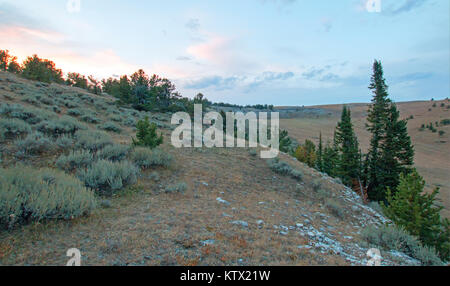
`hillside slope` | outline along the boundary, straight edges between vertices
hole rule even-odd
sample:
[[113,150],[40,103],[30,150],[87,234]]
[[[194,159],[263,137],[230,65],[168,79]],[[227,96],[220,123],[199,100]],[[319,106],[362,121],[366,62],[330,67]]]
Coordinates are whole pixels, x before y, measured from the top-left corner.
[[[113,121],[118,130],[109,133],[116,143],[129,144],[136,131],[133,126],[138,119],[148,116],[163,130],[165,141],[162,150],[174,156],[174,163],[168,168],[157,167],[142,171],[136,184],[111,197],[98,197],[102,204],[90,216],[67,220],[34,222],[8,230],[0,230],[0,265],[66,265],[66,250],[76,247],[82,251],[82,265],[366,265],[369,246],[361,242],[361,230],[368,225],[381,225],[387,221],[379,213],[362,204],[358,195],[338,182],[283,154],[279,157],[302,173],[302,180],[297,180],[274,173],[265,161],[246,149],[174,149],[169,142],[171,127],[168,123],[171,114],[145,113],[115,106],[111,97],[88,94],[83,90],[53,84],[49,85],[28,81],[0,71],[0,101],[3,106],[17,104],[36,112],[43,112],[52,119],[75,113],[74,109],[98,119],[82,123],[90,130],[104,129],[104,123]],[[4,139],[1,143],[2,167],[10,167],[20,162],[37,167],[55,167],[55,161],[64,151],[53,152],[40,156],[19,157],[14,141]],[[412,265],[420,262],[396,251],[385,250],[382,254],[384,265]],[[181,182],[188,184],[185,192],[169,192],[167,187]],[[74,120],[82,119],[81,115],[73,116]]]

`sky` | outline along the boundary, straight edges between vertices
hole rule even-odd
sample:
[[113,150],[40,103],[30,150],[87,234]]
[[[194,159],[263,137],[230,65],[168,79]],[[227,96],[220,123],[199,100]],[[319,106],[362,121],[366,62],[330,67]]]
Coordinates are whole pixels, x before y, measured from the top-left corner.
[[101,78],[130,74],[141,68],[148,74],[157,74],[173,81],[181,95],[191,98],[201,91],[211,101],[239,104],[307,105],[334,104],[370,101],[372,96],[368,88],[374,58],[382,61],[391,98],[396,101],[442,99],[450,96],[450,0],[201,0],[140,1],[136,0],[0,0],[0,49],[7,49],[21,61],[33,54],[52,60],[65,72],[76,72]]

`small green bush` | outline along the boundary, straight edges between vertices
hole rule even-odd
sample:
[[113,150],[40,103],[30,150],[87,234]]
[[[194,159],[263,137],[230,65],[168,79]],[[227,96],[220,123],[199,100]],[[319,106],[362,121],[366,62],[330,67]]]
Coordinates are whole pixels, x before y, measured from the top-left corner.
[[166,187],[165,192],[168,193],[184,193],[187,189],[187,184],[183,182],[180,183],[174,184],[173,184]]
[[249,153],[252,157],[256,157],[257,155],[258,154],[256,149],[251,149],[250,148]]
[[114,145],[110,145],[105,147],[105,148],[98,152],[98,157],[101,159],[108,160],[114,162],[116,162],[124,160],[127,156],[130,150],[130,147],[125,145],[115,144]]
[[140,120],[136,125],[137,131],[136,138],[137,139],[133,138],[133,145],[136,146],[142,146],[151,148],[155,148],[163,143],[163,137],[161,133],[158,137],[156,130],[157,127],[155,123],[151,123],[150,124],[148,116],[147,118],[146,116],[144,120]]
[[105,160],[101,160],[91,165],[90,167],[85,170],[80,170],[78,173],[79,178],[85,183],[86,187],[94,189],[98,194],[111,195],[123,188],[127,186],[135,184],[137,180],[137,176],[139,173],[139,169],[134,165],[128,161],[117,162],[113,162]]
[[151,167],[161,166],[164,167],[169,167],[173,160],[173,156],[160,149],[154,149],[152,150],[147,148],[141,147],[137,147],[131,152],[130,158],[137,166],[143,169],[147,169]]
[[96,200],[94,194],[89,190],[85,188],[79,180],[63,173],[59,171],[48,169],[36,169],[25,166],[18,166],[6,169],[0,169],[0,224],[6,227],[10,227],[15,224],[22,224],[32,221],[38,221],[48,219],[69,219],[78,217],[89,214],[96,206]]
[[362,239],[368,244],[388,250],[394,250],[402,252],[416,259],[420,260],[423,265],[432,266],[442,265],[443,264],[433,249],[422,246],[418,239],[412,236],[403,229],[392,226],[382,226],[378,227],[374,226],[369,226],[361,231]]
[[38,132],[30,133],[25,139],[14,141],[17,149],[17,157],[25,157],[31,155],[40,155],[48,153],[55,150],[55,146],[53,141],[48,138],[44,135]]
[[75,133],[76,143],[76,147],[93,152],[96,152],[109,145],[113,145],[113,141],[110,135],[105,132],[101,131],[82,130]]
[[31,128],[29,124],[28,124],[22,120],[13,118],[14,119],[7,119],[1,118],[0,121],[0,139],[13,139],[30,133],[31,132]]
[[73,151],[71,154],[67,155],[62,155],[57,159],[56,164],[57,167],[66,171],[73,171],[77,169],[89,167],[94,161],[94,157],[91,153],[87,151],[82,150],[80,151]]
[[117,133],[121,133],[121,128],[114,123],[112,122],[106,122],[98,127],[98,128],[103,130]]

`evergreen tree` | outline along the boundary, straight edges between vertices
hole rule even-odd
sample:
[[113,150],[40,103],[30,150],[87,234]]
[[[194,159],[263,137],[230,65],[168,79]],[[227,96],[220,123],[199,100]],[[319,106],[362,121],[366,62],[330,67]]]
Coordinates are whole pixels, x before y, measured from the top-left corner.
[[142,146],[149,147],[152,149],[162,144],[163,142],[163,137],[161,133],[158,137],[156,130],[157,127],[155,123],[150,123],[148,117],[145,117],[145,120],[139,120],[136,126],[137,130],[136,139],[133,138],[133,145],[136,146]]
[[369,111],[367,128],[372,134],[369,151],[365,162],[366,164],[364,173],[369,199],[375,201],[386,201],[386,189],[396,190],[399,180],[400,173],[406,172],[413,163],[414,152],[412,147],[410,138],[407,133],[406,121],[399,119],[399,113],[394,103],[392,103],[388,97],[388,87],[383,76],[383,69],[380,61],[375,61],[373,67],[373,73],[369,89],[371,89],[374,95]]
[[322,133],[320,133],[319,139],[319,143],[317,152],[317,156],[316,167],[320,172],[324,172],[324,164],[323,159],[324,155],[324,151],[322,137]]
[[360,168],[359,163],[359,154],[358,141],[354,132],[353,127],[351,120],[351,112],[345,105],[342,111],[341,120],[338,124],[336,130],[336,141],[338,145],[339,154],[338,171],[338,175],[342,180],[345,185],[351,186],[354,179],[359,179]]
[[336,131],[334,134],[333,143],[334,144],[330,145],[329,141],[324,149],[323,160],[323,172],[327,173],[328,175],[332,177],[336,177],[338,175],[338,171],[337,167],[339,163],[339,157],[338,146],[336,138]]
[[[290,137],[289,136],[288,131],[284,130],[282,130],[279,135],[279,149],[281,152],[288,153],[291,151],[291,147],[292,141]],[[259,133],[259,130],[258,131]]]
[[24,62],[22,68],[22,74],[25,78],[49,83],[52,82],[60,83],[64,83],[64,80],[62,76],[62,71],[54,66],[56,65],[52,61],[44,59],[40,59],[37,55],[33,55],[32,57],[28,57]]
[[414,168],[409,175],[401,174],[396,193],[392,193],[388,187],[387,196],[388,207],[385,207],[385,214],[396,224],[405,228],[411,234],[418,237],[424,244],[435,248],[444,261],[450,259],[450,225],[448,219],[441,219],[440,212],[443,208],[435,205],[436,196],[438,195],[439,189],[434,190],[431,194],[423,193],[425,183],[422,177],[421,177]]

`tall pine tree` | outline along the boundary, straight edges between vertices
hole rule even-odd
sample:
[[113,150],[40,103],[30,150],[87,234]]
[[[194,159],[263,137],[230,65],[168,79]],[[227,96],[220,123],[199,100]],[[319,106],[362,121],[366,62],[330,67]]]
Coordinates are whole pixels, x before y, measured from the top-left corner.
[[372,134],[369,151],[366,158],[365,175],[365,180],[368,192],[369,199],[375,201],[386,201],[386,189],[396,190],[399,180],[400,173],[407,171],[413,163],[414,152],[412,147],[410,138],[407,133],[406,121],[399,120],[399,113],[396,107],[388,97],[388,88],[383,75],[383,69],[380,61],[375,61],[373,65],[373,74],[371,78],[371,83],[369,87],[372,91],[374,95],[369,111],[367,128]]
[[343,183],[349,186],[353,185],[353,180],[359,180],[360,170],[360,162],[359,147],[358,141],[354,132],[353,125],[351,121],[351,112],[345,105],[342,112],[341,120],[338,124],[336,130],[336,141],[338,145],[339,154],[338,171],[338,176],[342,179]]

